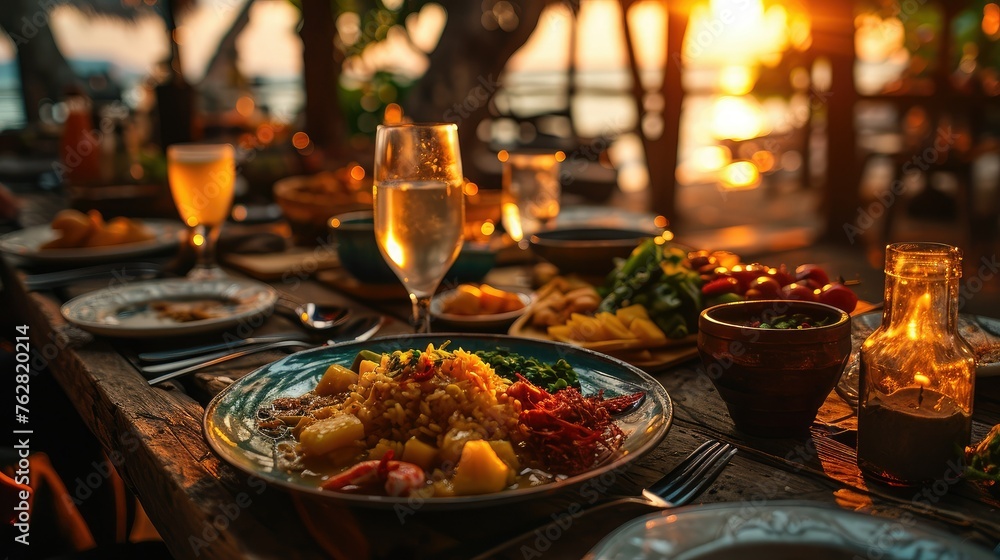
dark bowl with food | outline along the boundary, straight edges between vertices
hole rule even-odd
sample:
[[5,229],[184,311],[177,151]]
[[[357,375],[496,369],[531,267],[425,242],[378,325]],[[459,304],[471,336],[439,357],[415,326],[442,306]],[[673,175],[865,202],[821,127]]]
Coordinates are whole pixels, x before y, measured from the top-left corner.
[[[376,284],[390,284],[398,282],[396,275],[385,261],[380,251],[375,237],[373,211],[359,211],[337,215],[330,219],[329,224],[332,238],[336,245],[341,264],[353,277],[362,282]],[[450,283],[479,282],[493,267],[497,256],[488,243],[479,243],[465,242],[456,261],[443,280],[442,285]]]
[[657,233],[639,230],[611,228],[566,228],[540,232],[531,236],[529,240],[531,249],[535,254],[556,266],[564,274],[574,273],[592,276],[603,276],[612,270],[615,258],[627,258],[630,254],[643,240],[655,237]]
[[737,429],[749,435],[768,437],[792,437],[806,434],[820,407],[836,384],[851,353],[851,322],[848,314],[834,307],[814,302],[781,300],[757,300],[723,304],[704,310],[699,317],[698,349],[707,374],[719,392]]

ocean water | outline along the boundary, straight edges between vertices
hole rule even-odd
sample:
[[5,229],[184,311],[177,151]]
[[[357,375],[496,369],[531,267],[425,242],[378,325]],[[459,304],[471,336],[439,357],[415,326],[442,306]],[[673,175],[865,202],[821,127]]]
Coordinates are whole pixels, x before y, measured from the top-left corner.
[[0,63],[0,130],[15,129],[23,127],[25,123],[25,118],[20,89],[20,80],[18,76],[18,66],[13,62]]

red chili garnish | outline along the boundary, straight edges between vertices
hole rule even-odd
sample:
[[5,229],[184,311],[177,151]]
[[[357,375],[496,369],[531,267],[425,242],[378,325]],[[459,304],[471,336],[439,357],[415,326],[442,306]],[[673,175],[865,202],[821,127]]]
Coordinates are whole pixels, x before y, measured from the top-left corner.
[[507,394],[521,401],[522,411],[519,416],[519,422],[528,433],[526,442],[536,455],[551,471],[568,474],[575,474],[590,468],[597,459],[600,450],[616,451],[624,441],[624,433],[613,421],[602,397],[584,397],[576,388],[567,388],[551,394],[518,375],[519,380],[508,388]]
[[638,392],[630,395],[623,395],[603,400],[602,404],[607,411],[612,414],[619,414],[629,409],[642,399],[646,394],[643,392]]
[[425,381],[433,377],[435,370],[433,361],[425,354],[422,354],[418,360],[418,364],[414,369],[411,375],[414,380],[419,381]]

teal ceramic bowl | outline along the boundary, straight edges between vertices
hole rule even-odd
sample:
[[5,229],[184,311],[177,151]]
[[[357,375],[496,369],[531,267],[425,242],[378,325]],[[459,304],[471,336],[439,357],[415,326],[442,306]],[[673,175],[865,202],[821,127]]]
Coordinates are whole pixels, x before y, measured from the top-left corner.
[[[396,275],[386,263],[380,252],[375,237],[373,211],[356,211],[335,216],[330,220],[331,234],[336,244],[341,264],[352,276],[363,282],[375,284],[389,284],[398,282]],[[441,285],[447,285],[480,281],[495,266],[496,254],[487,243],[466,243],[463,246],[458,258],[443,280]]]
[[379,250],[374,232],[373,211],[356,211],[337,215],[330,220],[331,233],[336,244],[341,265],[355,278],[365,283],[386,284],[398,282],[396,275],[386,263]]

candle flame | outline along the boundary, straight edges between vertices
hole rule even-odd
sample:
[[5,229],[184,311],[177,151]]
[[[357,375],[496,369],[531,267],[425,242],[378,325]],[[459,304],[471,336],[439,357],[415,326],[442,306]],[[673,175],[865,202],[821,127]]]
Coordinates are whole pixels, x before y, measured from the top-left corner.
[[926,387],[930,385],[930,379],[928,376],[918,372],[914,376],[914,382],[922,387]]
[[921,339],[921,324],[927,320],[927,314],[930,310],[932,298],[930,293],[925,293],[916,299],[912,308],[907,310],[908,320],[906,324],[907,338],[914,341]]

